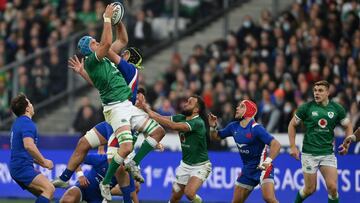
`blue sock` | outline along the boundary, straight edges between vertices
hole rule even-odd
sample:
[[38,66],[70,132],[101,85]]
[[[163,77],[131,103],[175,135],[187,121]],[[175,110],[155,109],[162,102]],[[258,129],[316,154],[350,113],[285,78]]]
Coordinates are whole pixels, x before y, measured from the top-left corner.
[[47,198],[41,195],[39,196],[38,197],[35,202],[36,203],[50,203],[50,200]]
[[68,169],[67,169],[64,171],[63,172],[59,178],[65,182],[66,182],[70,179],[74,172],[75,171],[72,171]]
[[135,191],[135,187],[134,180],[130,174],[129,178],[130,176],[130,184],[128,186],[124,187],[120,187],[121,192],[122,190],[123,195],[123,199],[124,203],[132,203],[131,194],[131,193]]

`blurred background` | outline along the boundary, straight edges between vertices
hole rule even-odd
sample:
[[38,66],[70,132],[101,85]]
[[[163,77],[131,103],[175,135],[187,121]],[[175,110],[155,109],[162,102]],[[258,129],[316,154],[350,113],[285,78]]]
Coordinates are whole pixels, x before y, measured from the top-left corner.
[[[129,35],[129,46],[140,47],[144,56],[144,68],[139,75],[140,85],[146,88],[148,101],[155,110],[163,115],[177,114],[188,96],[195,94],[203,96],[208,110],[220,118],[221,128],[233,120],[236,106],[242,99],[250,99],[256,102],[259,109],[256,119],[282,143],[282,153],[276,163],[277,170],[276,193],[281,202],[291,202],[302,185],[300,163],[290,159],[287,153],[288,145],[287,126],[298,106],[312,99],[312,85],[314,81],[325,80],[330,82],[331,98],[345,108],[355,129],[360,124],[360,2],[356,0],[127,0],[123,2],[126,12],[124,19]],[[36,114],[34,118],[40,133],[40,149],[58,164],[52,172],[42,170],[51,179],[61,173],[79,137],[103,119],[101,103],[97,91],[67,68],[67,59],[77,53],[76,45],[81,36],[88,34],[100,40],[102,25],[102,15],[107,4],[114,1],[78,0],[0,0],[0,198],[0,202],[10,202],[10,198],[22,202],[33,197],[15,184],[8,173],[9,131],[14,118],[9,109],[10,99],[23,91],[35,105]],[[143,202],[165,202],[170,195],[172,172],[181,160],[180,144],[176,133],[169,131],[163,142],[166,148],[164,153],[153,153],[142,162],[143,174],[146,178],[139,195]],[[235,178],[241,169],[241,161],[233,141],[229,139],[219,142],[209,142],[209,148],[214,167],[212,175],[200,192],[207,202],[230,202]],[[350,164],[359,161],[360,145],[353,145],[348,156],[339,158],[339,186],[340,200],[352,200],[360,195],[360,165]],[[325,202],[327,198],[324,184],[319,177],[318,192],[309,201]],[[340,128],[336,128],[336,146],[341,143],[345,132]],[[261,202],[261,192],[257,189],[248,202]],[[297,144],[301,147],[302,131],[298,128]],[[165,195],[158,197],[156,191]]]

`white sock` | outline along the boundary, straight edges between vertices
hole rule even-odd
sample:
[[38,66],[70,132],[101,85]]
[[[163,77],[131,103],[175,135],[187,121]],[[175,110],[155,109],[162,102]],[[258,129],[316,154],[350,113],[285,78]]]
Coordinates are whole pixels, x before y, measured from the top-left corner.
[[149,136],[146,138],[146,140],[154,149],[158,143],[155,139]]
[[125,158],[121,157],[117,152],[114,157],[115,162],[121,165],[124,161],[124,159]]
[[328,193],[328,197],[330,200],[334,200],[338,199],[338,195],[339,196],[337,192],[335,199],[334,197],[333,197],[329,194]]

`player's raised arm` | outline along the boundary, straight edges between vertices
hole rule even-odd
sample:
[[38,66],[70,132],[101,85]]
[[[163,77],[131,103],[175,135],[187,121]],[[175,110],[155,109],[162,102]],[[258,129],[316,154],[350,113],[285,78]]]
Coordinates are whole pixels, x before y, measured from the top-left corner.
[[115,8],[115,5],[113,4],[109,4],[106,8],[106,9],[103,15],[104,23],[101,40],[99,46],[99,48],[95,51],[97,59],[100,60],[106,56],[110,48],[112,41],[112,29],[111,20],[114,8]]
[[209,113],[208,118],[208,120],[210,128],[210,138],[213,140],[217,140],[217,141],[221,140],[221,138],[218,134],[217,125],[217,117],[211,113]]
[[123,48],[127,46],[128,42],[128,34],[125,26],[122,21],[116,27],[116,40],[112,43],[111,48],[115,53],[120,53],[120,52]]
[[149,108],[145,110],[148,113],[149,117],[155,120],[156,121],[162,126],[172,130],[184,132],[188,132],[192,130],[191,129],[187,123],[183,122],[175,122],[171,120],[171,117],[166,116],[162,116],[159,114],[153,111]]

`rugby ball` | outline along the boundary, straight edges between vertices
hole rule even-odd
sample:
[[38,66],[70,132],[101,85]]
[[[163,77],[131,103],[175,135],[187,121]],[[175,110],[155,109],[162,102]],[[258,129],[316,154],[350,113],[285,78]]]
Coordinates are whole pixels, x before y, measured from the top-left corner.
[[113,3],[115,6],[112,16],[111,20],[112,24],[113,25],[117,25],[122,19],[125,11],[123,6],[120,2],[117,2]]

